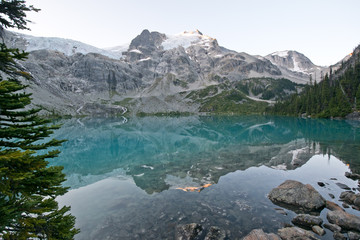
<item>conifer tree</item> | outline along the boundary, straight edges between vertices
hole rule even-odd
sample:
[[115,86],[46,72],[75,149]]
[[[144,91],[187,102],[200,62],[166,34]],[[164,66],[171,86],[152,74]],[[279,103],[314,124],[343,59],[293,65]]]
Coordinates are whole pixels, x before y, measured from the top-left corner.
[[[23,78],[32,80],[30,75],[23,70],[17,62],[25,59],[28,54],[17,49],[6,48],[3,38],[0,47],[0,180],[0,239],[27,239],[31,238],[42,239],[72,239],[78,230],[74,228],[75,217],[69,214],[69,207],[59,208],[56,197],[65,194],[68,189],[61,185],[65,178],[61,167],[57,166],[49,167],[47,160],[58,156],[59,150],[46,150],[51,147],[58,146],[63,142],[55,139],[47,140],[48,136],[60,126],[49,126],[49,121],[41,118],[37,114],[41,109],[32,109],[27,106],[31,103],[30,94],[25,93],[25,86],[20,82]],[[3,28],[10,28],[27,29],[26,25],[27,21],[25,17],[27,11],[39,11],[31,6],[27,7],[24,1],[9,1],[1,0],[0,7],[0,33],[3,33]]]

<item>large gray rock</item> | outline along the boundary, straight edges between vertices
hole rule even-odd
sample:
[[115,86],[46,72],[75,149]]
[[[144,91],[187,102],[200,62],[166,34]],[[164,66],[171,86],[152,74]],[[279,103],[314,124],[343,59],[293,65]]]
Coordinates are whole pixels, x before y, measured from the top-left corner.
[[347,213],[344,211],[338,210],[334,210],[336,211],[329,211],[327,214],[327,218],[329,222],[335,224],[339,226],[343,229],[351,230],[360,231],[360,218],[357,216]]
[[253,229],[248,235],[243,238],[243,240],[280,240],[280,237],[277,235],[273,233],[263,233],[265,232],[261,229]]
[[277,203],[289,205],[300,208],[307,211],[317,210],[321,209],[325,206],[326,202],[324,198],[309,184],[305,185],[297,181],[291,180],[287,180],[276,188],[272,189],[268,196],[270,200],[276,204]]
[[278,234],[281,238],[283,240],[318,240],[318,238],[316,238],[312,232],[296,227],[286,227],[288,228],[283,228],[278,230]]

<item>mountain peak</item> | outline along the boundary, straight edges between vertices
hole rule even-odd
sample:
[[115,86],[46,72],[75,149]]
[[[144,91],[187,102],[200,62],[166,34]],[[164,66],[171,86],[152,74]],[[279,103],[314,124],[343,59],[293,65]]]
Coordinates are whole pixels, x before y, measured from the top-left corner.
[[281,51],[277,51],[270,54],[268,55],[282,57],[282,58],[286,58],[290,56],[291,57],[295,55],[297,55],[304,56],[304,55],[294,50],[285,50]]
[[201,36],[204,34],[197,29],[194,31],[185,31],[181,34],[186,35],[201,35]]
[[163,42],[166,37],[166,35],[158,32],[150,32],[150,31],[146,29],[142,31],[141,34],[134,38],[131,42],[129,49],[137,49],[140,47],[151,48],[155,48]]

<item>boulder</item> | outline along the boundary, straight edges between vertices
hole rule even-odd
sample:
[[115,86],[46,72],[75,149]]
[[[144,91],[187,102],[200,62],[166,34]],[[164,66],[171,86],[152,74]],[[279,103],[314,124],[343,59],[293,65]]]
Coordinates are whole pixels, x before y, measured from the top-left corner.
[[182,225],[178,226],[176,230],[176,234],[175,239],[178,240],[196,240],[200,239],[202,234],[203,228],[200,224],[195,223],[191,223],[191,224]]
[[312,232],[302,229],[298,227],[287,227],[278,230],[278,234],[282,240],[292,240],[296,239],[300,240],[316,240],[319,238],[316,238]]
[[319,226],[317,225],[313,226],[312,227],[313,232],[320,236],[323,236],[325,234],[325,230]]
[[356,198],[356,196],[354,192],[350,191],[344,191],[346,192],[342,192],[340,195],[340,200],[345,202],[349,204],[353,204],[353,203]]
[[335,240],[346,240],[347,239],[342,233],[338,232],[334,232],[333,237]]
[[345,172],[345,176],[348,178],[355,180],[360,180],[360,174],[353,173],[347,172]]
[[305,185],[297,181],[291,180],[287,180],[276,188],[272,189],[268,196],[271,201],[275,203],[280,203],[297,207],[301,208],[307,211],[318,210],[322,209],[325,205],[326,201],[310,184]]
[[243,240],[281,240],[279,236],[273,233],[268,234],[263,232],[263,230],[261,229],[253,229],[248,235],[243,238]]
[[333,232],[341,232],[341,227],[340,227],[337,225],[329,223],[325,223],[324,226],[326,228],[332,231]]
[[340,196],[340,200],[346,202],[348,204],[356,206],[353,208],[356,209],[359,207],[360,207],[360,194],[355,194],[354,192],[350,191],[344,191],[346,192],[342,192]]
[[335,203],[330,201],[326,201],[326,208],[332,211],[338,210],[340,211],[344,211],[340,206]]
[[353,203],[356,207],[360,207],[360,196],[357,196],[353,202]]
[[350,232],[349,230],[348,235],[349,240],[359,240],[360,238],[360,233],[351,231]]
[[324,222],[323,221],[320,217],[314,216],[307,214],[299,214],[292,219],[292,223],[296,225],[300,225],[304,226],[311,227],[315,225],[320,225]]
[[360,231],[360,218],[354,215],[347,213],[344,211],[338,210],[334,210],[336,211],[329,211],[327,214],[327,218],[329,222],[335,224],[339,226],[343,229],[351,230]]
[[226,239],[226,233],[223,229],[219,229],[221,228],[215,226],[211,226],[208,233],[207,234],[205,238],[205,240],[222,240]]

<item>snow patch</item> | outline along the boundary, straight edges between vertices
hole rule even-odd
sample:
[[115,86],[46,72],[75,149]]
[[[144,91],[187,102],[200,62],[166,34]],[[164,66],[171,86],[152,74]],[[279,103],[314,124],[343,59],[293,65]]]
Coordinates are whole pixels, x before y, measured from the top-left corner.
[[153,170],[154,168],[154,167],[146,165],[145,165],[140,166],[143,168],[147,168]]
[[60,38],[52,37],[34,37],[34,36],[17,33],[17,38],[22,38],[26,40],[26,51],[29,52],[37,50],[43,50],[41,49],[56,51],[63,53],[68,56],[78,53],[86,54],[91,53],[95,53],[103,55],[112,58],[117,59],[121,58],[121,54],[103,49],[97,48],[93,46],[77,41],[69,39]]
[[187,48],[194,44],[197,44],[202,45],[206,47],[210,47],[210,42],[214,39],[208,36],[204,35],[203,35],[198,31],[193,31],[189,32],[185,31],[185,32],[179,34],[173,35],[167,35],[167,39],[162,43],[162,46],[164,50],[169,50],[181,46],[186,49]]
[[284,57],[284,58],[288,56],[289,55],[288,51],[277,51],[279,52],[275,52],[270,55],[275,56]]
[[297,72],[303,72],[303,71],[300,67],[298,62],[296,60],[294,56],[293,59],[293,63],[294,67],[293,70]]
[[276,101],[268,100],[266,100],[254,97],[248,96],[246,96],[250,99],[256,101],[262,102],[266,102],[270,104],[272,104],[276,103]]
[[299,158],[298,156],[303,153],[305,153],[309,150],[307,149],[309,148],[305,147],[304,148],[292,150],[293,151],[289,151],[289,153],[293,155],[292,158],[291,164],[293,164],[294,165]]
[[284,164],[280,164],[276,166],[271,166],[271,168],[278,170],[287,170],[287,166]]
[[149,57],[142,59],[138,60],[138,62],[141,62],[151,60],[151,57]]
[[137,54],[141,54],[143,53],[139,50],[137,49],[133,49],[128,52],[130,52],[139,53]]
[[144,176],[144,173],[140,173],[142,174],[134,175],[136,177],[140,177]]

